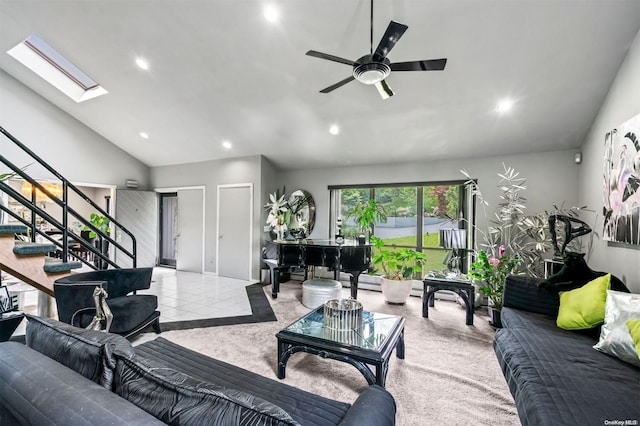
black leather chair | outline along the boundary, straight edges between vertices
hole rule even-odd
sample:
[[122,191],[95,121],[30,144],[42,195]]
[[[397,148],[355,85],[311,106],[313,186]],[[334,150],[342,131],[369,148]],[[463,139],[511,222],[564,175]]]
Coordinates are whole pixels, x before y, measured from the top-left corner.
[[161,333],[159,321],[160,313],[157,309],[158,304],[156,295],[137,295],[136,291],[150,288],[152,272],[152,268],[134,268],[130,269],[112,269],[73,274],[55,281],[54,286],[55,297],[60,321],[83,328],[89,325],[95,314],[95,305],[93,297],[93,291],[99,284],[109,293],[106,301],[113,315],[113,320],[109,332],[122,335],[127,338],[134,336],[149,326],[153,326],[156,333]]

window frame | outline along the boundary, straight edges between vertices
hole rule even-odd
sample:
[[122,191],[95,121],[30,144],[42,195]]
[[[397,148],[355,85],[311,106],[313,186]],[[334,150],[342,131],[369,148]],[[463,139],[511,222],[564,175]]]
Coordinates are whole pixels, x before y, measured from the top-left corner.
[[396,182],[392,183],[359,184],[329,185],[329,238],[333,239],[337,232],[336,221],[339,214],[339,191],[346,189],[369,189],[369,199],[375,199],[375,190],[381,188],[393,188],[416,187],[416,242],[416,246],[400,245],[396,246],[411,248],[421,252],[425,250],[448,250],[444,248],[424,246],[423,233],[423,221],[417,219],[424,216],[424,188],[436,186],[458,186],[458,228],[467,230],[467,249],[461,252],[460,270],[464,273],[468,271],[470,256],[470,248],[475,246],[475,227],[476,203],[468,180],[444,180],[439,181]]

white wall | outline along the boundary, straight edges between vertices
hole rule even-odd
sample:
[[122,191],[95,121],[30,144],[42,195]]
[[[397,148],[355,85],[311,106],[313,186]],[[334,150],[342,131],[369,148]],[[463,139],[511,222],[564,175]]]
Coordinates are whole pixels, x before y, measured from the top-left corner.
[[[600,213],[596,227],[597,233],[602,234],[603,174],[604,142],[605,134],[635,115],[640,113],[640,31],[634,41],[627,56],[620,69],[582,147],[583,157],[583,163],[580,169],[579,199],[581,203],[587,204],[598,209]],[[611,272],[623,280],[633,292],[640,293],[640,246],[636,246],[608,243],[599,239],[594,245],[594,249],[588,263],[593,269]]]
[[[125,187],[125,179],[134,179],[138,181],[140,189],[147,188],[149,181],[149,168],[145,165],[46,100],[0,69],[0,125],[44,160],[70,181],[75,182],[115,185]],[[2,154],[21,167],[33,162],[17,152],[13,144],[1,135],[0,144]],[[38,179],[51,179],[51,175],[35,165],[29,167],[28,173]]]
[[217,186],[226,184],[253,183],[254,195],[253,228],[253,241],[252,250],[253,256],[252,277],[258,279],[260,275],[260,243],[262,228],[261,217],[263,196],[261,164],[263,160],[261,156],[246,157],[158,167],[152,168],[150,173],[152,188],[159,188],[198,186],[205,186],[205,263],[204,268],[206,272],[215,272],[216,261],[217,215]]
[[[270,188],[286,186],[288,193],[296,189],[306,189],[314,197],[316,204],[316,226],[311,236],[315,238],[329,238],[329,196],[328,185],[443,181],[452,180],[466,180],[460,170],[463,169],[476,179],[485,198],[491,204],[486,213],[491,219],[498,203],[499,192],[496,187],[499,181],[497,174],[503,171],[503,163],[516,169],[526,180],[527,189],[523,194],[527,201],[527,212],[533,214],[553,209],[553,203],[559,206],[564,202],[566,207],[577,206],[578,199],[577,195],[579,168],[573,161],[574,151],[557,151],[522,155],[486,158],[466,158],[448,161],[431,162],[427,161],[394,165],[381,165],[358,167],[349,167],[281,172],[276,184],[269,184]],[[486,230],[486,221],[481,212],[478,217],[478,225]]]

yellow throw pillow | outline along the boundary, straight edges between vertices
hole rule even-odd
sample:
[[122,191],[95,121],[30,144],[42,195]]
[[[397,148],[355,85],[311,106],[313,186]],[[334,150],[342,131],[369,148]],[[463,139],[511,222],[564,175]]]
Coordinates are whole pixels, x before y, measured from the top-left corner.
[[627,327],[635,345],[635,348],[638,356],[640,359],[640,319],[635,319],[633,320],[627,320],[626,323]]
[[607,291],[610,287],[611,274],[607,274],[591,281],[580,288],[565,292],[559,292],[560,304],[556,323],[558,327],[568,330],[574,330],[589,329],[600,325],[604,322]]

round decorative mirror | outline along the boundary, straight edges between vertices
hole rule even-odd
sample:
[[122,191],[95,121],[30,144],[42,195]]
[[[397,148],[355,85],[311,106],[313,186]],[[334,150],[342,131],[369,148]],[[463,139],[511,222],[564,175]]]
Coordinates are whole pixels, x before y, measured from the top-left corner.
[[291,207],[291,219],[289,225],[290,232],[300,238],[305,238],[309,236],[313,230],[315,223],[315,212],[316,208],[314,200],[310,193],[304,190],[300,189],[293,191],[289,199],[289,204]]

